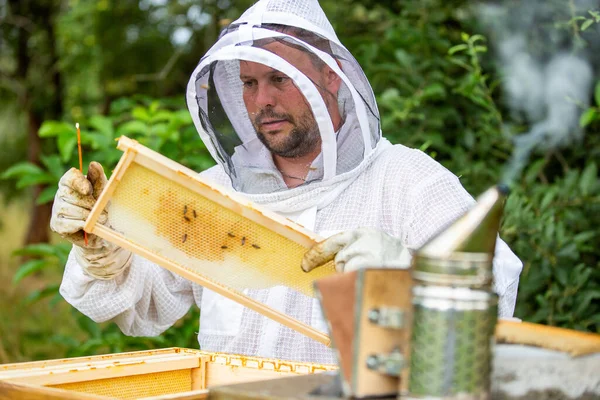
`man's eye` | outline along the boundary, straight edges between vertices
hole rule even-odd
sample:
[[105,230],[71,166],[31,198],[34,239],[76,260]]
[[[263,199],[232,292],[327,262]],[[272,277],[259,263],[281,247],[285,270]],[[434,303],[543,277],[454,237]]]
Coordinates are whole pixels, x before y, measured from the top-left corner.
[[247,88],[251,88],[253,86],[254,82],[252,81],[244,81],[243,84],[244,87]]
[[285,76],[273,76],[272,80],[276,83],[282,83],[287,82],[287,81],[289,78]]

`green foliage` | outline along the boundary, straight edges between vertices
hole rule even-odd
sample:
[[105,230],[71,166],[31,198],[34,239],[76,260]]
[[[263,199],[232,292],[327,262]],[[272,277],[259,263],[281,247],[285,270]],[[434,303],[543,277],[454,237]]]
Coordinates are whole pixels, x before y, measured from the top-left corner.
[[[195,170],[199,171],[209,168],[214,162],[197,134],[188,111],[179,103],[168,99],[152,100],[145,98],[121,98],[112,103],[110,115],[92,115],[80,125],[82,150],[85,168],[88,160],[100,162],[109,173],[116,164],[122,153],[115,148],[115,140],[124,135],[137,140],[141,143]],[[77,135],[75,124],[49,120],[43,123],[39,131],[40,137],[54,140],[59,154],[42,156],[42,167],[26,162],[17,163],[5,171],[0,178],[16,180],[16,187],[21,188],[41,184],[49,185],[37,199],[38,203],[46,203],[53,199],[57,189],[59,179],[69,167],[78,166]]]
[[550,185],[535,184],[543,170],[546,161],[542,159],[533,164],[526,172],[524,180],[527,185],[516,187],[507,202],[503,231],[504,235],[512,244],[512,248],[526,263],[522,274],[516,313],[530,321],[595,332],[600,331],[600,261],[598,245],[600,241],[600,182],[597,164],[590,160],[582,171],[570,169]]
[[[504,120],[503,115],[511,115],[502,108],[503,99],[499,88],[499,76],[493,67],[485,38],[476,32],[471,8],[463,1],[415,1],[407,0],[394,11],[374,5],[367,9],[364,5],[347,0],[350,13],[345,9],[336,27],[338,34],[363,66],[377,96],[384,135],[393,141],[424,150],[459,176],[469,192],[476,195],[499,180],[512,151],[509,128],[517,133],[526,129],[520,121]],[[516,185],[508,200],[501,235],[525,264],[519,287],[516,316],[530,321],[598,332],[600,316],[598,290],[600,283],[600,210],[598,206],[597,167],[592,161],[600,158],[600,142],[597,138],[600,125],[600,81],[594,91],[595,104],[583,111],[579,125],[588,132],[577,150],[560,150],[532,156],[530,169]],[[566,29],[559,26],[546,29],[564,29],[578,36],[572,40],[586,47],[571,23]],[[590,17],[595,18],[594,11],[572,23],[584,23]],[[557,2],[551,6],[564,12],[564,3]]]
[[[180,102],[169,99],[154,100],[143,97],[117,99],[113,102],[108,115],[93,115],[81,124],[81,142],[85,160],[101,162],[108,173],[114,168],[122,153],[115,148],[115,141],[120,135],[125,135],[199,172],[215,164],[199,137],[188,112]],[[197,347],[198,310],[191,310],[188,315],[159,337],[148,338],[130,337],[123,335],[115,324],[97,324],[82,314],[73,309],[77,323],[83,335],[82,339],[64,335],[51,335],[50,340],[65,349],[68,357],[93,354],[175,346],[188,347]],[[49,202],[54,198],[60,178],[70,166],[78,165],[77,134],[75,124],[50,120],[44,122],[39,131],[40,136],[55,141],[58,154],[42,157],[43,168],[30,163],[17,163],[2,174],[1,179],[15,179],[19,188],[43,183],[49,185],[38,198],[38,202]],[[54,245],[46,244],[30,245],[14,252],[14,256],[25,256],[29,258],[17,269],[13,277],[13,284],[18,284],[24,279],[46,269],[61,270],[66,263],[71,246],[65,242]],[[32,305],[45,298],[51,298],[50,307],[54,307],[61,298],[58,292],[59,284],[51,283],[39,289],[34,290],[25,298],[25,302]]]
[[[182,101],[163,98],[174,93],[183,94],[189,73],[218,33],[218,19],[235,17],[250,1],[223,9],[220,2],[208,1],[203,6],[213,17],[206,25],[197,25],[187,17],[193,2],[175,1],[142,9],[137,2],[102,1],[70,1],[57,20],[61,72],[65,72],[65,116],[44,121],[38,135],[45,139],[46,154],[38,166],[12,159],[1,178],[21,189],[41,183],[49,185],[38,199],[39,203],[52,201],[60,176],[69,168],[78,166],[75,120],[80,123],[85,167],[92,159],[101,162],[109,174],[122,153],[115,149],[114,140],[124,134],[199,172],[214,163],[198,136]],[[379,105],[383,133],[389,140],[425,151],[455,173],[469,192],[476,195],[498,181],[513,150],[509,135],[528,130],[521,120],[515,121],[503,105],[505,101],[486,38],[480,33],[471,3],[463,0],[422,0],[388,1],[324,0],[320,2],[330,17],[339,37],[359,61],[373,87]],[[529,165],[508,199],[501,235],[524,263],[515,316],[531,321],[596,332],[600,326],[600,191],[597,161],[600,157],[600,81],[578,121],[587,134],[580,147],[533,154]],[[168,346],[197,347],[198,310],[192,310],[185,318],[158,338],[133,338],[122,335],[114,324],[96,324],[74,310],[81,335],[53,335],[50,340],[66,349],[68,356]],[[554,32],[569,33],[577,46],[594,50],[585,40],[591,38],[600,21],[598,11],[569,13],[563,0],[548,1],[548,14],[561,13],[559,21],[529,32],[527,39],[533,41]],[[15,253],[31,257],[14,274],[14,284],[22,284],[40,271],[62,269],[70,247],[62,244],[30,246]],[[54,307],[59,299],[57,282],[31,292],[26,300],[31,304],[48,297]],[[195,30],[187,45],[178,47],[167,39],[179,25]],[[1,65],[15,66],[5,51],[0,58]],[[548,48],[537,46],[534,56],[548,56]],[[43,87],[39,70],[30,87]],[[48,95],[35,104],[45,110]],[[172,59],[171,70],[162,69]],[[115,15],[121,22],[114,25]]]

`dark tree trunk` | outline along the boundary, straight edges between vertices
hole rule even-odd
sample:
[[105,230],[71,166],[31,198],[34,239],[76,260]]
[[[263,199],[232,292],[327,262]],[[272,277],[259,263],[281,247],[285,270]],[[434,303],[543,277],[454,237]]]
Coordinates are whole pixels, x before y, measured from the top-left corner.
[[[49,223],[51,215],[52,205],[51,203],[40,205],[32,204],[30,223],[24,240],[25,244],[41,243],[45,243],[49,242]],[[41,124],[40,120],[30,109],[28,119],[28,161],[40,165],[41,143],[38,133]],[[34,186],[32,195],[35,202],[38,197],[44,188],[42,185]]]
[[[26,0],[8,0],[14,14],[22,16],[28,16],[35,24],[34,30],[41,29],[46,34],[50,59],[50,81],[53,86],[53,97],[46,103],[49,107],[35,107],[33,103],[33,86],[29,81],[29,69],[32,61],[29,43],[31,32],[23,27],[18,28],[17,65],[16,78],[20,80],[26,89],[22,102],[28,116],[28,161],[40,166],[40,157],[42,153],[42,142],[38,135],[39,129],[44,118],[58,119],[62,117],[63,107],[62,82],[59,66],[54,27],[55,8],[53,2],[48,2],[43,4],[36,4]],[[33,188],[32,194],[34,203],[30,212],[31,220],[24,240],[25,244],[49,242],[49,225],[52,204],[36,205],[35,201],[45,187],[38,185]]]

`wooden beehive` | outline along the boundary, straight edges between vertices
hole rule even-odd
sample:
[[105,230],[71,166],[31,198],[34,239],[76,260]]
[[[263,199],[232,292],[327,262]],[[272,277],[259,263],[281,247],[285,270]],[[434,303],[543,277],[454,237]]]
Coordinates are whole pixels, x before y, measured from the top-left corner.
[[211,387],[291,376],[316,373],[337,369],[335,365],[327,365],[293,362],[255,357],[250,357],[180,348],[171,348],[153,351],[145,351],[22,363],[0,365],[0,398],[5,399],[197,399],[206,398]]

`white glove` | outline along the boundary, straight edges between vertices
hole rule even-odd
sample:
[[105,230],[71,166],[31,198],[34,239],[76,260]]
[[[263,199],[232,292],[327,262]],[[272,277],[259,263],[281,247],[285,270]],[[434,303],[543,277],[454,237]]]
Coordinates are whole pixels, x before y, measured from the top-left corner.
[[302,263],[302,269],[307,272],[328,262],[335,258],[335,267],[337,272],[349,272],[364,268],[409,268],[411,260],[411,253],[400,242],[400,240],[378,230],[367,228],[361,228],[356,230],[343,232],[330,237],[322,242],[318,243],[305,253]]
[[[86,274],[94,278],[105,280],[111,279],[123,272],[131,264],[132,253],[105,240],[96,235],[88,234],[88,244],[85,246],[83,227],[88,216],[97,199],[104,188],[107,180],[101,165],[96,162],[91,162],[88,169],[87,179],[79,170],[72,168],[61,177],[58,190],[55,196],[50,224],[51,229],[74,244],[74,251],[77,262],[83,269]],[[101,214],[98,220],[99,224],[105,224],[109,220],[106,208]]]

